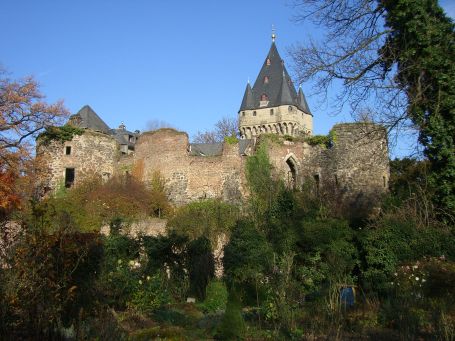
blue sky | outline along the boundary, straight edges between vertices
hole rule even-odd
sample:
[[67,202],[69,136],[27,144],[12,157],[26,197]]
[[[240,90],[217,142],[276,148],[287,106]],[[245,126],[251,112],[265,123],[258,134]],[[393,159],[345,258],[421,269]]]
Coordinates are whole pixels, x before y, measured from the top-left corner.
[[[50,103],[62,98],[67,108],[74,113],[87,103],[112,127],[117,127],[123,120],[129,130],[145,130],[149,121],[164,121],[192,136],[199,130],[210,129],[222,116],[236,116],[248,77],[253,83],[270,46],[271,24],[275,25],[277,33],[277,46],[290,71],[290,59],[286,51],[291,45],[319,35],[318,30],[308,24],[296,24],[291,19],[295,13],[288,0],[175,1],[77,0],[40,0],[1,0],[2,48],[0,63],[15,77],[34,75]],[[329,115],[330,108],[315,107],[316,98],[306,96],[314,115],[314,134],[326,134],[334,123],[351,120],[349,114]],[[440,1],[450,16],[455,17],[455,0]],[[311,84],[302,84],[305,94],[311,94]]]

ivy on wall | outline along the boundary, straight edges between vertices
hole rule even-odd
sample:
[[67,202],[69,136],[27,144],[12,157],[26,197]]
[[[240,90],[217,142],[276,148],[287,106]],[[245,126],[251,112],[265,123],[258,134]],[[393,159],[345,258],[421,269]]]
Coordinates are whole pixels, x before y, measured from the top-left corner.
[[63,126],[58,127],[52,126],[47,127],[43,133],[38,138],[41,143],[46,145],[53,141],[61,141],[59,142],[71,141],[75,135],[83,135],[84,129],[72,126],[67,124]]

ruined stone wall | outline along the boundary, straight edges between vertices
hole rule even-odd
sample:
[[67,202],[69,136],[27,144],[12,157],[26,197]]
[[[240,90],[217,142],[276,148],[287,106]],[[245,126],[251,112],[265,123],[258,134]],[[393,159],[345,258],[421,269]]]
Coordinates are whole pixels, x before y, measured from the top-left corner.
[[386,130],[381,126],[369,123],[351,123],[349,124],[338,124],[333,127],[334,144],[330,151],[330,156],[333,172],[330,176],[346,193],[348,198],[354,206],[362,207],[365,204],[376,202],[379,197],[388,191],[389,171],[389,163],[388,146],[386,134]]
[[302,188],[306,182],[328,194],[332,194],[335,200],[341,200],[355,211],[367,211],[376,206],[380,197],[387,192],[389,176],[389,160],[386,133],[383,127],[377,125],[364,123],[337,124],[332,128],[333,142],[329,148],[323,145],[311,146],[302,141],[287,141],[283,138],[273,139],[264,139],[267,144],[269,157],[275,173],[285,181],[289,187]]
[[[165,185],[170,201],[177,205],[181,205],[197,200],[209,198],[219,198],[232,203],[239,203],[248,195],[245,176],[245,167],[246,157],[239,155],[238,144],[224,144],[222,154],[217,156],[190,156],[188,134],[171,129],[161,129],[157,131],[143,133],[136,144],[134,155],[120,156],[117,142],[111,136],[88,130],[81,136],[75,136],[72,141],[64,142],[54,141],[47,145],[38,144],[38,156],[43,159],[47,167],[45,174],[45,188],[55,189],[63,184],[66,168],[75,168],[75,184],[90,175],[97,174],[105,179],[115,174],[132,174],[147,183],[151,181],[156,171],[165,179]],[[300,139],[288,141],[282,137],[261,135],[257,143],[266,143],[269,156],[275,175],[285,180],[289,187],[302,188],[307,182],[322,188],[335,189],[337,193],[341,193],[343,200],[351,203],[353,207],[371,206],[388,189],[389,171],[387,141],[384,129],[374,124],[338,124],[332,129],[334,138],[332,146],[328,148],[324,146],[311,146]],[[65,155],[66,147],[71,147],[71,154]]]
[[[90,176],[97,175],[107,179],[113,175],[117,167],[118,151],[118,145],[114,138],[108,135],[90,130],[86,130],[82,135],[75,135],[71,141],[62,142],[60,141],[52,141],[48,144],[44,145],[38,142],[37,149],[37,156],[42,161],[44,169],[43,174],[43,185],[48,190],[52,189],[54,190],[64,185],[65,171],[66,168],[74,168],[75,172],[75,184]],[[67,150],[66,146],[71,148],[69,155],[65,154]]]
[[181,205],[196,200],[208,198],[220,198],[229,202],[240,202],[245,193],[244,184],[244,159],[238,154],[238,144],[224,144],[222,156],[189,156],[189,142],[187,134],[170,129],[162,129],[157,131],[143,133],[135,147],[134,165],[143,181],[148,182],[152,179],[154,172],[158,171],[165,180],[167,192],[171,201],[176,204]]

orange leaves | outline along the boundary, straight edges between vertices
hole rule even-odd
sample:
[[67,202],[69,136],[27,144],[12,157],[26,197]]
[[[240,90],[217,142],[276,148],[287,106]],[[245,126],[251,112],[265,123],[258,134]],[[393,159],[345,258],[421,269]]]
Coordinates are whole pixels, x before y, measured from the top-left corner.
[[9,156],[14,152],[21,151],[24,147],[27,140],[35,138],[39,132],[47,126],[52,125],[58,125],[62,123],[62,119],[66,117],[69,113],[63,106],[63,102],[58,102],[50,105],[41,100],[45,97],[39,92],[39,84],[31,77],[19,80],[11,80],[5,76],[5,71],[0,70],[0,158],[7,163],[9,163]]
[[20,203],[20,199],[15,190],[15,184],[17,177],[13,172],[9,171],[0,171],[0,209],[3,211],[8,211],[15,208],[19,207]]

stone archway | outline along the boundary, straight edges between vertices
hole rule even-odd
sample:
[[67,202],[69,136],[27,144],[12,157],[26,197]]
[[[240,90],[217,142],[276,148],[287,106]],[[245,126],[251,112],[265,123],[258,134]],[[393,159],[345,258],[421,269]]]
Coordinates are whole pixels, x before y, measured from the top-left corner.
[[298,187],[298,163],[294,154],[290,152],[285,158],[285,162],[287,166],[286,183],[289,189],[297,189]]

